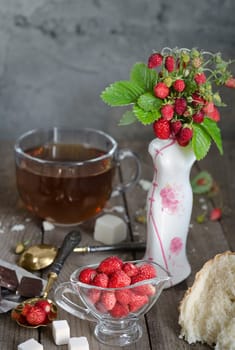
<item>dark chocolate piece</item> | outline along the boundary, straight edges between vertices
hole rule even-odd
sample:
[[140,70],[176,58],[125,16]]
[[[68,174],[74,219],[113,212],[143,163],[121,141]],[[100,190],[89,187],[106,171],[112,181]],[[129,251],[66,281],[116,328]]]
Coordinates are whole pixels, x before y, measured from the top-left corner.
[[25,297],[36,297],[41,295],[43,286],[42,281],[42,280],[35,278],[24,276],[21,280],[17,290],[17,293]]
[[15,271],[6,267],[2,266],[0,266],[0,286],[3,287],[4,287],[12,291],[14,291],[17,289],[19,282],[18,284],[18,279]]

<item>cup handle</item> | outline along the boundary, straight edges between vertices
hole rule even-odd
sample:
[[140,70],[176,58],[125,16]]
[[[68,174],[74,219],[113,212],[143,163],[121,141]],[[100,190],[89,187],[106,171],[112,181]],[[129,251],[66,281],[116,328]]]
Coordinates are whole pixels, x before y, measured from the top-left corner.
[[[78,295],[71,287],[71,283],[69,282],[64,282],[59,285],[56,289],[54,293],[54,296],[56,304],[66,311],[75,316],[81,319],[87,320],[90,321],[97,322],[97,319],[91,315],[89,309],[76,304],[64,294],[67,293],[72,294],[78,297]],[[80,297],[79,300],[81,301]]]
[[117,185],[114,189],[113,191],[124,192],[139,181],[141,173],[141,166],[140,161],[138,157],[135,153],[128,149],[121,149],[118,151],[117,158],[117,165],[120,166],[122,161],[127,158],[131,158],[134,160],[135,166],[135,170],[131,177],[131,179],[125,183]]

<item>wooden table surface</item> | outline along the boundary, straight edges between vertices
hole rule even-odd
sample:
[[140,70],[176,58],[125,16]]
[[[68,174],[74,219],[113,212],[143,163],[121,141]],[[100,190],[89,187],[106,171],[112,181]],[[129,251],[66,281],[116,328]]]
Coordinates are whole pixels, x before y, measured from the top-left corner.
[[[162,350],[177,349],[209,349],[203,344],[189,345],[183,340],[179,339],[178,306],[188,286],[192,285],[195,275],[205,262],[216,254],[228,250],[235,250],[235,218],[234,214],[235,208],[235,141],[226,141],[224,145],[224,156],[220,156],[213,147],[205,160],[194,164],[191,174],[193,176],[201,170],[206,170],[211,173],[219,188],[218,194],[211,198],[206,195],[194,195],[194,202],[187,247],[188,257],[192,268],[192,272],[188,279],[174,287],[164,290],[155,306],[151,309],[141,321],[143,328],[143,335],[140,341],[133,345],[127,346],[127,350],[142,349]],[[19,200],[15,184],[14,166],[13,143],[7,142],[0,142],[0,239],[0,258],[12,263],[16,263],[18,258],[14,253],[14,249],[17,242],[30,239],[30,244],[43,242],[56,244],[59,248],[68,229],[58,227],[50,231],[43,232],[41,222],[32,217],[23,207]],[[144,208],[147,194],[143,187],[138,184],[123,196],[113,197],[109,202],[106,209],[128,221],[128,240],[145,241],[146,226],[137,222],[135,218],[137,211]],[[9,313],[0,314],[0,350],[12,350],[17,349],[17,345],[33,337],[43,344],[45,350],[59,349],[53,342],[51,327],[36,330],[22,328],[12,321]],[[93,335],[94,323],[78,319],[59,308],[59,319],[67,319],[71,329],[71,336],[87,336],[91,350],[108,349],[112,348],[98,343]],[[54,287],[59,283],[68,280],[70,275],[77,267],[90,263],[98,262],[111,253],[92,253],[80,255],[73,252],[68,258]],[[152,162],[147,152],[147,142],[133,142],[121,145],[130,148],[138,154],[141,162],[142,170],[141,179],[152,181]],[[223,206],[223,215],[220,221],[213,222],[209,220],[207,214],[205,222],[201,224],[197,223],[197,216],[209,211],[216,206]],[[83,235],[81,245],[92,244],[99,244],[93,240],[93,231],[94,219],[86,225],[86,233]],[[122,259],[141,258],[142,254],[117,252]],[[14,231],[14,225],[24,225],[21,231]],[[125,169],[129,167],[123,167],[120,174],[125,178]],[[67,349],[67,346],[60,346],[59,350]],[[40,275],[46,279],[45,272]],[[50,295],[53,299],[53,290]]]

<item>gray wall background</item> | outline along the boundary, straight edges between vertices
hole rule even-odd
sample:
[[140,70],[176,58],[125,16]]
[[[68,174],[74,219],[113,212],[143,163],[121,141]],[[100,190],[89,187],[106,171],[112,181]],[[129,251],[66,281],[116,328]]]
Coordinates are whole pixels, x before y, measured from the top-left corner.
[[[226,59],[235,57],[235,0],[229,0],[89,0],[0,0],[0,139],[15,139],[23,132],[35,127],[50,126],[89,127],[103,129],[119,139],[142,137],[152,137],[152,130],[139,124],[130,129],[116,126],[122,113],[120,108],[110,109],[100,99],[100,93],[110,82],[127,78],[132,64],[137,61],[146,61],[153,49],[159,50],[164,47],[195,47],[212,51],[220,51]],[[222,91],[228,107],[222,110],[223,118],[221,125],[226,137],[233,137],[235,132],[234,121],[235,98],[234,91]]]

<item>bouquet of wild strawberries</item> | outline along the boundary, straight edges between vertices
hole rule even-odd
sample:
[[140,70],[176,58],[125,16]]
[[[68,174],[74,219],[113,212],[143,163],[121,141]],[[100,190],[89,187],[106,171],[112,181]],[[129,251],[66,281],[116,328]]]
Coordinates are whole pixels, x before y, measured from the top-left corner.
[[213,92],[213,87],[224,85],[235,89],[235,80],[227,67],[234,61],[224,61],[219,53],[214,54],[194,49],[173,49],[165,48],[159,53],[153,53],[148,60],[148,65],[141,63],[136,63],[133,67],[130,74],[130,80],[120,81],[113,83],[102,92],[101,97],[109,106],[121,106],[133,104],[132,111],[126,111],[120,121],[120,125],[127,125],[139,120],[143,125],[152,124],[155,135],[161,139],[175,138],[180,146],[184,147],[191,143],[197,160],[202,159],[207,153],[213,140],[221,153],[223,153],[220,129],[217,124],[220,119],[220,115],[217,107],[225,106],[218,92]]

